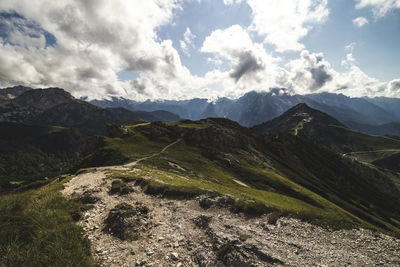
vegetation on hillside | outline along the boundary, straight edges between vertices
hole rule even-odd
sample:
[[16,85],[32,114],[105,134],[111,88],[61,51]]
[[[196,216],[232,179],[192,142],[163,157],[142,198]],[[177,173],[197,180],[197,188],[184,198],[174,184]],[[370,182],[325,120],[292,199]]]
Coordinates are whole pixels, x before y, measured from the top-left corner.
[[59,127],[26,125],[22,124],[4,122],[0,122],[0,192],[5,192],[13,189],[39,186],[48,182],[48,180],[60,174],[65,173],[75,168],[80,164],[81,158],[89,151],[89,138],[78,131],[79,130]]
[[90,242],[83,236],[82,229],[74,223],[73,218],[79,218],[81,212],[88,207],[72,200],[68,200],[61,196],[61,184],[55,184],[34,190],[30,190],[22,193],[6,194],[0,195],[0,266],[95,266],[95,263],[90,254]]

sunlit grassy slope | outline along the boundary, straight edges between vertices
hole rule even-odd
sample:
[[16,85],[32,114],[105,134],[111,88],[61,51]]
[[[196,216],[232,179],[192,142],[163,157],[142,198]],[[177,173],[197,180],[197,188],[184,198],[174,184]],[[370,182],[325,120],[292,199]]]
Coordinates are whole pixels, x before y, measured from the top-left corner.
[[[354,198],[345,198],[338,192],[343,183],[332,185],[320,176],[327,175],[312,168],[307,172],[303,172],[303,161],[296,162],[288,157],[286,162],[282,161],[283,155],[303,144],[296,142],[282,147],[281,151],[274,151],[270,141],[257,139],[246,129],[226,120],[203,120],[198,122],[187,121],[164,124],[147,124],[128,127],[128,134],[121,138],[106,139],[104,148],[120,156],[121,162],[127,162],[159,152],[163,147],[177,140],[183,139],[161,154],[138,164],[135,172],[113,171],[110,176],[135,180],[141,183],[149,193],[191,197],[201,194],[222,195],[230,195],[237,199],[232,209],[252,213],[272,212],[276,215],[284,215],[303,219],[309,222],[334,228],[345,228],[361,226],[399,234],[398,210],[377,212],[379,201],[368,202],[363,194],[355,193]],[[334,154],[318,148],[316,152],[326,152],[325,161],[333,160],[332,164],[337,166],[327,166],[332,173],[336,168],[352,162],[345,158],[346,164],[337,158],[327,159]],[[233,142],[221,145],[222,140],[230,140]],[[313,160],[314,154],[308,160]]]

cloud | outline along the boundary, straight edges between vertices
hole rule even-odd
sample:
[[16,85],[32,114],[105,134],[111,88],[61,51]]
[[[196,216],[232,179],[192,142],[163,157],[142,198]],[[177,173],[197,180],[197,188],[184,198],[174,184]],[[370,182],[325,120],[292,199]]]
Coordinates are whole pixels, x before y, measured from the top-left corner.
[[300,43],[300,40],[307,35],[314,25],[323,23],[327,20],[329,13],[327,6],[328,0],[293,0],[289,1],[275,0],[247,0],[248,5],[252,8],[252,22],[250,29],[255,32],[264,37],[264,42],[274,44],[278,52],[291,51],[298,51],[303,49],[304,45]]
[[356,61],[351,53],[346,55],[346,59],[342,61],[342,65],[348,70],[342,73],[336,73],[330,85],[329,91],[336,93],[339,92],[349,96],[356,97],[361,97],[365,96],[374,97],[380,96],[393,97],[399,97],[400,93],[399,88],[400,84],[400,80],[396,79],[388,82],[382,82],[375,78],[368,75],[364,72],[357,66]]
[[367,7],[371,7],[374,14],[377,18],[385,16],[387,13],[395,9],[399,9],[400,7],[400,0],[355,0],[359,3],[356,4],[356,8],[359,9],[365,8]]
[[234,78],[236,82],[244,75],[247,73],[250,73],[258,71],[264,69],[264,66],[258,62],[254,55],[249,51],[247,52],[241,53],[239,56],[238,63],[235,67],[230,74],[230,77]]
[[385,94],[387,96],[398,97],[400,94],[400,79],[396,79],[389,82],[386,87]]
[[44,48],[46,45],[46,32],[38,25],[33,21],[24,18],[15,13],[11,13],[5,12],[0,11],[0,33],[2,33],[3,38],[3,42],[9,44],[17,46],[21,46],[26,48],[30,47],[37,48]]
[[184,41],[188,44],[192,44],[193,39],[196,37],[191,31],[189,27],[187,27],[185,32],[184,35]]
[[237,97],[249,91],[268,91],[274,87],[284,87],[288,86],[288,72],[277,65],[281,58],[276,58],[267,53],[262,44],[253,42],[250,37],[248,32],[239,25],[234,25],[228,28],[216,30],[206,37],[200,52],[211,54],[210,62],[219,62],[218,67],[224,61],[224,65],[228,65],[228,70],[224,70],[216,69],[209,72],[204,77],[207,82],[208,88],[218,91],[220,95],[233,97]]
[[185,32],[183,36],[184,36],[183,40],[180,40],[180,46],[182,51],[188,56],[190,55],[189,51],[189,47],[192,46],[193,48],[193,41],[196,37],[191,31],[189,27],[187,27]]
[[290,68],[289,76],[291,87],[289,87],[293,92],[302,94],[307,93],[322,92],[341,93],[353,97],[361,97],[365,96],[374,97],[379,96],[398,97],[400,93],[400,80],[398,79],[387,82],[382,82],[375,78],[368,75],[364,72],[356,65],[356,61],[352,53],[348,53],[342,63],[346,70],[340,73],[334,70],[329,63],[324,58],[322,53],[310,53],[307,51],[302,51],[299,59],[293,60],[286,65]]
[[188,56],[190,56],[189,50],[188,46],[185,41],[181,40],[179,41],[180,45],[182,52],[183,52]]
[[356,42],[353,42],[345,46],[345,50],[351,52],[353,52],[354,49],[357,44]]
[[315,92],[321,89],[325,86],[332,80],[334,75],[336,75],[335,71],[331,67],[329,63],[325,60],[322,53],[310,53],[306,50],[303,50],[300,55],[301,58],[290,61],[287,65],[291,71],[291,82],[293,87],[296,92],[301,93]]
[[254,78],[255,73],[268,69],[273,71],[276,67],[275,64],[279,59],[275,58],[267,54],[265,50],[261,44],[253,43],[247,31],[238,25],[234,25],[224,30],[217,30],[211,33],[205,40],[201,49],[202,52],[214,54],[216,60],[222,58],[228,60],[233,66],[232,70],[230,71],[229,76],[237,82],[243,78]]
[[368,24],[368,20],[364,17],[358,17],[352,20],[352,21],[355,26],[359,28],[363,27],[364,25]]
[[355,62],[355,60],[352,53],[349,53],[346,55],[346,59],[342,60],[341,63],[342,66],[350,66],[354,64]]
[[235,3],[239,3],[243,1],[241,0],[223,0],[224,4],[227,5],[231,5]]

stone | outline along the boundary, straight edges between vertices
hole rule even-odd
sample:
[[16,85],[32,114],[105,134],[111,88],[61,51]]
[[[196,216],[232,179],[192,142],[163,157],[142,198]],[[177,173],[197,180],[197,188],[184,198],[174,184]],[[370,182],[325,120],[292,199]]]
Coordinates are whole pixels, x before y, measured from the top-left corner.
[[170,255],[171,259],[175,261],[179,260],[179,254],[175,252],[172,252]]

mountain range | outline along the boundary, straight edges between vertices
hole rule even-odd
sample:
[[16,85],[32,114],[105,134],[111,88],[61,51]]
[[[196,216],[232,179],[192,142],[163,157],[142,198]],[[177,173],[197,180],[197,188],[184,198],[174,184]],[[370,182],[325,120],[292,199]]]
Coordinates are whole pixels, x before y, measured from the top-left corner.
[[[382,127],[378,122],[396,125],[396,99],[355,99],[329,94],[298,96],[250,93],[237,100],[221,99],[213,103],[203,99],[136,103],[122,98],[106,102],[110,107],[101,107],[75,98],[60,88],[36,89],[15,87],[0,90],[0,257],[0,266],[36,266],[63,265],[90,266],[137,265],[170,266],[180,262],[194,266],[268,266],[272,265],[309,266],[332,261],[332,250],[343,251],[334,260],[342,265],[368,266],[384,261],[387,266],[397,266],[400,230],[400,137],[382,132],[383,137],[352,130],[346,117],[354,119],[360,127]],[[237,122],[228,118],[180,119],[219,115],[237,119]],[[133,102],[139,110],[128,110]],[[336,115],[325,113],[322,108]]]
[[136,111],[131,111],[120,107],[112,108],[102,108],[84,101],[74,98],[71,94],[60,88],[34,89],[27,87],[19,86],[0,90],[0,121],[13,122],[31,124],[60,126],[78,128],[90,134],[106,134],[106,124],[129,124],[152,121],[175,121],[180,119],[179,116],[166,111],[154,111],[150,112]]
[[309,106],[328,114],[352,129],[378,135],[391,134],[400,135],[400,99],[383,97],[375,98],[361,97],[363,98],[353,98],[341,94],[323,93],[303,95],[293,95],[285,93],[283,89],[275,89],[267,93],[250,92],[237,99],[220,98],[213,102],[204,99],[194,98],[196,99],[178,101],[174,100],[151,101],[139,102],[127,99],[114,97],[109,100],[92,100],[90,102],[96,105],[107,108],[114,107],[123,107],[132,111],[136,111],[140,110],[144,111],[165,110],[178,115],[182,118],[196,120],[211,117],[223,117],[237,122],[243,126],[250,127],[270,120],[279,116],[292,107],[300,103],[305,103]]

